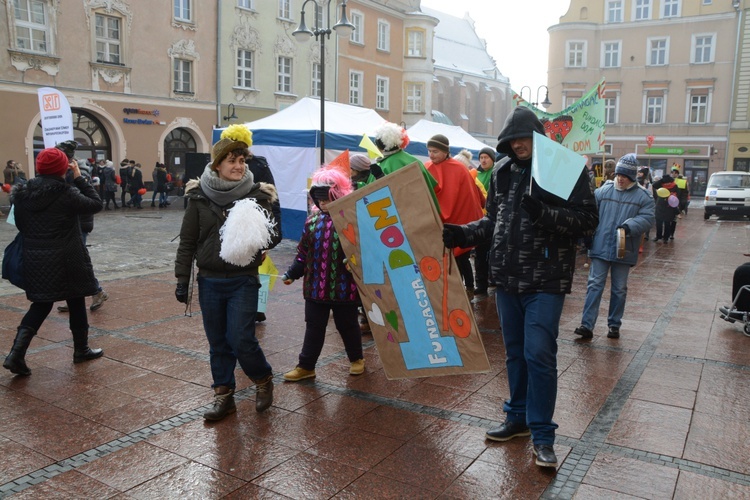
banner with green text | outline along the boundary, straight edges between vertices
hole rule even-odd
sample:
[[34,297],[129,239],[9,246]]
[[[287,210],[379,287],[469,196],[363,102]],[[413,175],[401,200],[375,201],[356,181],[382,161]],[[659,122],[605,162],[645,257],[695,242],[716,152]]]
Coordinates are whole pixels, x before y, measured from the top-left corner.
[[522,98],[519,94],[514,92],[513,99],[515,105],[526,107],[533,111],[542,122],[544,126],[546,136],[579,154],[593,154],[603,152],[605,140],[605,106],[604,102],[605,82],[603,78],[599,83],[570,106],[558,113],[549,113],[537,108]]

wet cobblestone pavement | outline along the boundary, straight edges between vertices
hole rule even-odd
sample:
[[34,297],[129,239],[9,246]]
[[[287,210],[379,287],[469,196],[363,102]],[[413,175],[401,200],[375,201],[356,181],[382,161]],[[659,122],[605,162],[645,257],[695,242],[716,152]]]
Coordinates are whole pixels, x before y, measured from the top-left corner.
[[[254,411],[254,386],[238,371],[237,413],[215,424],[205,423],[201,415],[212,403],[208,354],[196,295],[191,318],[174,298],[173,264],[182,212],[180,199],[167,209],[102,211],[88,240],[96,274],[110,297],[101,309],[89,314],[92,346],[105,348],[103,359],[74,365],[67,316],[53,311],[33,341],[26,360],[34,374],[24,378],[0,372],[0,497],[19,498],[501,498],[750,498],[750,341],[740,325],[720,320],[717,307],[731,303],[731,275],[750,250],[750,221],[704,219],[700,206],[680,220],[673,243],[646,242],[639,264],[631,272],[621,339],[606,339],[607,289],[593,340],[581,342],[573,332],[580,322],[587,272],[584,255],[579,257],[573,292],[566,300],[559,337],[559,390],[555,421],[560,425],[555,449],[561,465],[555,471],[535,466],[528,437],[495,444],[484,440],[484,430],[503,421],[502,402],[508,395],[503,349],[493,297],[473,305],[492,367],[488,374],[387,381],[371,336],[364,336],[366,373],[356,378],[348,375],[348,361],[332,321],[315,379],[285,384],[280,375],[295,366],[304,331],[302,285],[278,286],[271,293],[266,322],[258,325],[258,336],[275,372],[274,406],[262,415]],[[0,284],[0,353],[5,357],[28,303],[20,291],[3,280]],[[286,239],[271,255],[282,272],[292,259],[296,242]],[[16,229],[0,220],[0,242],[7,245]]]

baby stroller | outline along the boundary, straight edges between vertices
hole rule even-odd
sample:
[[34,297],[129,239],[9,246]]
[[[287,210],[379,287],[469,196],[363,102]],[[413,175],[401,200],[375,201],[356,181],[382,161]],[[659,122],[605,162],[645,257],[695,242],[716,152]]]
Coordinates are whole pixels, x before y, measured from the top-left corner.
[[744,333],[746,336],[750,336],[750,311],[739,311],[736,307],[736,305],[739,300],[741,295],[744,293],[750,294],[750,285],[743,285],[738,291],[730,307],[728,308],[723,306],[719,308],[721,319],[733,323],[740,321],[744,323]]

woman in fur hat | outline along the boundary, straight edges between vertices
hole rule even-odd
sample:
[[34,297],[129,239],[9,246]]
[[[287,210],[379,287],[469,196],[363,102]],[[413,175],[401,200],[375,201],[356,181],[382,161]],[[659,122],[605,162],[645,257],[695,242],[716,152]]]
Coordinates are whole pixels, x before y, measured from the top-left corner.
[[210,362],[215,396],[213,408],[204,414],[205,420],[219,420],[236,411],[233,395],[236,384],[234,372],[238,361],[245,374],[256,384],[256,412],[262,412],[272,405],[273,397],[272,370],[255,335],[255,324],[260,283],[257,271],[265,251],[277,245],[281,239],[278,224],[272,214],[272,204],[278,199],[275,186],[262,182],[256,183],[245,162],[252,144],[252,133],[243,125],[232,125],[225,130],[212,150],[213,161],[207,165],[201,177],[187,182],[185,196],[188,202],[180,232],[180,242],[176,256],[175,273],[178,283],[175,291],[178,302],[189,303],[189,285],[193,261],[197,262],[199,299],[205,331],[210,347]]

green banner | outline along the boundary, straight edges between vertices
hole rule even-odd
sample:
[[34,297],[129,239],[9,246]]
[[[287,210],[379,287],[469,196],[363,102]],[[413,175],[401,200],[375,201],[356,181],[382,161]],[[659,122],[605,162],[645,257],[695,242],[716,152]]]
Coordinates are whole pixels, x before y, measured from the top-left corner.
[[605,116],[604,95],[605,83],[603,78],[599,83],[569,107],[558,113],[549,113],[537,108],[522,98],[519,94],[514,92],[513,101],[516,106],[524,106],[532,110],[543,123],[547,137],[580,154],[594,154],[603,151],[605,139]]

